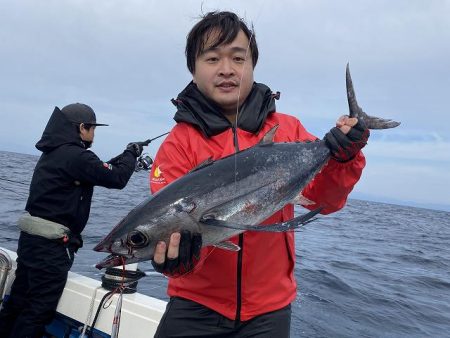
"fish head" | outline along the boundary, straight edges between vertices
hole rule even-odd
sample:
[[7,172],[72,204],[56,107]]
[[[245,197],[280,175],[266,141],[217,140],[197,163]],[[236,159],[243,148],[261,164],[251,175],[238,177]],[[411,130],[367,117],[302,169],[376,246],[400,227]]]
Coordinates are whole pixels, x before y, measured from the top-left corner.
[[113,232],[98,244],[94,247],[94,251],[111,253],[111,254],[95,266],[99,269],[118,266],[125,264],[129,264],[153,259],[153,257],[156,245],[160,239],[154,231],[155,225],[148,224],[134,228],[127,232],[115,235]]
[[146,200],[136,207],[116,225],[108,235],[99,243],[94,248],[95,251],[112,254],[97,264],[97,268],[109,267],[138,262],[152,260],[157,243],[163,240],[168,246],[171,234],[186,229],[199,232],[198,225],[194,217],[187,217],[188,213],[195,210],[195,204],[184,199],[180,199],[172,196],[171,194],[167,197],[163,194],[162,202],[158,202],[157,194]]

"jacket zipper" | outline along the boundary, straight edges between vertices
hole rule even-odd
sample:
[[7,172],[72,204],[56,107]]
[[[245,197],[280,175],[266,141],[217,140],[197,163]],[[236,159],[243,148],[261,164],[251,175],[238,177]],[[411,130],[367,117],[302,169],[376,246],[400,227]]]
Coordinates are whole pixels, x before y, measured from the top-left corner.
[[[235,321],[239,323],[241,318],[242,294],[242,264],[244,245],[243,240],[244,240],[242,232],[239,236],[239,244],[240,249],[238,253],[237,268],[237,294],[236,305],[237,303]],[[233,140],[235,152],[239,152],[239,147],[238,140],[237,131],[235,126],[232,126],[233,136]]]

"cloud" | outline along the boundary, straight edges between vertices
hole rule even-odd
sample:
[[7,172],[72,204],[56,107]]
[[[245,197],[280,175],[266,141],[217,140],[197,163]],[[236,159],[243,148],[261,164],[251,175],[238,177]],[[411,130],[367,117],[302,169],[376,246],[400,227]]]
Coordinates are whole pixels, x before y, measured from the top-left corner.
[[[34,144],[39,138],[54,107],[74,102],[86,102],[95,109],[100,120],[110,123],[111,127],[97,130],[94,150],[103,158],[113,157],[129,142],[153,137],[173,127],[174,108],[169,101],[180,92],[191,78],[185,66],[184,49],[186,35],[201,13],[216,9],[236,11],[254,25],[261,56],[255,71],[255,79],[282,93],[277,106],[280,111],[297,116],[310,131],[321,137],[333,125],[337,117],[348,111],[345,93],[345,64],[350,62],[358,102],[368,114],[400,120],[403,124],[395,130],[373,132],[367,149],[368,167],[357,189],[430,200],[434,193],[437,199],[448,200],[443,194],[445,168],[449,160],[450,118],[447,99],[450,86],[450,43],[450,5],[448,1],[388,0],[339,2],[329,0],[283,1],[187,1],[169,2],[138,0],[123,1],[113,0],[89,0],[46,1],[45,6],[35,0],[0,1],[0,38],[2,42],[0,57],[0,113],[3,121],[0,127],[0,150],[35,153]],[[431,184],[417,183],[421,190],[413,194],[410,187],[422,180]],[[153,156],[159,143],[155,142],[149,150]],[[396,182],[402,182],[401,188],[394,189]]]
[[355,192],[362,192],[376,196],[385,196],[391,199],[420,202],[426,204],[438,204],[450,206],[450,171],[450,142],[437,141],[394,142],[388,141],[371,141],[363,151],[368,161],[361,180],[355,188]]

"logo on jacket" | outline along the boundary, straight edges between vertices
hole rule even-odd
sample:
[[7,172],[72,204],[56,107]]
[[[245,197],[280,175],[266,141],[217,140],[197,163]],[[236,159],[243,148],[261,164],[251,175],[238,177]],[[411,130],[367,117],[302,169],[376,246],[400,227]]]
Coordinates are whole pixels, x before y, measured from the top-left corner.
[[160,177],[162,173],[159,166],[157,166],[154,172],[154,176],[155,178],[159,178]]
[[153,172],[153,174],[151,178],[151,183],[160,184],[166,184],[166,181],[163,175],[163,173],[160,168],[160,166],[157,166]]
[[107,169],[112,170],[112,165],[104,162],[103,164],[103,168],[104,167]]

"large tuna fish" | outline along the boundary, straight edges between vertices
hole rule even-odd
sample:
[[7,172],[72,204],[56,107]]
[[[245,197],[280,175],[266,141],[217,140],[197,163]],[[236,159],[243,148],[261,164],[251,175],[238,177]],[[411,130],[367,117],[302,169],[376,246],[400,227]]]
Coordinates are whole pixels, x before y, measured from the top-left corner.
[[[286,231],[294,229],[312,219],[321,209],[314,210],[285,223],[260,226],[258,224],[289,203],[301,203],[301,191],[321,169],[330,157],[330,152],[323,140],[309,143],[273,143],[273,137],[276,131],[276,127],[267,133],[259,144],[217,161],[207,161],[162,189],[135,207],[93,250],[112,253],[97,265],[98,268],[115,266],[152,259],[157,242],[163,240],[168,244],[171,233],[185,229],[202,234],[203,246],[213,245],[227,250],[240,250],[236,245],[225,240],[246,230],[259,231]],[[363,119],[369,129],[384,129],[399,126],[398,122],[367,116],[357,104],[349,71],[347,64],[346,81],[350,116]]]

